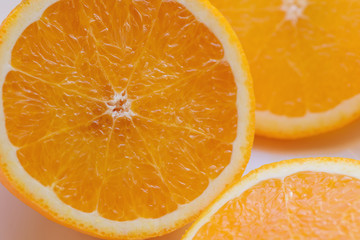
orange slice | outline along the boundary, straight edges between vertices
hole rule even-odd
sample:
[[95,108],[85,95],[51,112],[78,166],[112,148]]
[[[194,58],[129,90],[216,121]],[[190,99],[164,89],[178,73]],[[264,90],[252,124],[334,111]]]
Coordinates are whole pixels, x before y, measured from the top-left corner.
[[360,2],[352,0],[336,1],[285,0],[210,0],[224,14],[234,28],[244,46],[244,50],[248,58],[254,81],[256,104],[256,133],[268,137],[290,139],[311,136],[339,128],[356,119],[360,114],[360,22],[359,18]]
[[251,172],[215,201],[202,215],[184,236],[183,240],[196,240],[205,239],[209,240],[222,239],[360,239],[360,162],[356,160],[337,158],[309,158],[307,159],[295,159],[269,164]]
[[237,38],[225,20],[207,1],[199,0],[90,0],[35,0],[22,2],[3,23],[0,32],[0,79],[2,90],[0,117],[0,179],[14,194],[52,220],[94,236],[109,239],[150,237],[160,235],[180,227],[190,221],[220,193],[237,175],[242,174],[249,158],[254,128],[254,106],[251,81],[246,61]]

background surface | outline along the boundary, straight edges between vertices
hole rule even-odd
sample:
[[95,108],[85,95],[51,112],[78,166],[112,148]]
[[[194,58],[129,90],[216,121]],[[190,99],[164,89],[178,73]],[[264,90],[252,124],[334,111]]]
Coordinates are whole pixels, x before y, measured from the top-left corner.
[[[345,157],[359,159],[360,153],[360,121],[357,121],[340,130],[319,136],[295,141],[279,141],[256,137],[251,159],[246,170],[248,172],[264,164],[292,158],[306,157],[329,156]],[[97,238],[92,238],[52,222],[48,220],[41,215],[24,204],[19,200],[13,196],[0,184],[0,240],[94,240]],[[0,0],[0,23],[9,13],[21,0]],[[154,240],[179,240],[187,227],[162,237],[152,239]]]

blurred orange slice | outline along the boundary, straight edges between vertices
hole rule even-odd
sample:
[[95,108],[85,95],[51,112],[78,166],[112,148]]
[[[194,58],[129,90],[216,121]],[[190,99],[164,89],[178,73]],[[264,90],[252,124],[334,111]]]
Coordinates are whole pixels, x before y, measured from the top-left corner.
[[225,15],[239,36],[249,61],[254,81],[256,104],[256,133],[264,136],[287,139],[304,137],[318,134],[339,128],[360,116],[360,1],[348,0],[341,1],[299,0],[210,0]]
[[22,2],[2,24],[0,40],[0,78],[2,89],[0,119],[1,153],[0,164],[1,180],[14,194],[46,216],[60,223],[92,235],[108,239],[141,238],[160,235],[178,228],[191,220],[221,192],[237,175],[241,175],[249,158],[254,128],[252,87],[247,65],[238,40],[225,20],[207,1],[199,0],[123,0],[37,0]]
[[205,239],[209,240],[226,239],[282,239],[360,239],[360,161],[338,158],[311,158],[309,159],[297,159],[269,164],[251,172],[229,190],[221,196],[212,204],[189,230],[182,240],[199,240]]

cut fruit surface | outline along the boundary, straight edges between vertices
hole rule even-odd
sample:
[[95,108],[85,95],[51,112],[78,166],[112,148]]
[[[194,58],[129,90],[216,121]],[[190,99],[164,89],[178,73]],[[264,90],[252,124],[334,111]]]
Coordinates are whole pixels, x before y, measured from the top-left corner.
[[251,172],[222,195],[208,208],[184,236],[183,240],[218,239],[358,239],[360,235],[360,201],[359,197],[360,191],[360,162],[356,160],[337,158],[310,158],[308,159],[294,159],[266,165]]
[[224,15],[234,28],[244,46],[244,50],[248,58],[254,82],[256,105],[256,133],[267,137],[291,139],[310,136],[339,128],[352,121],[360,115],[360,42],[360,2],[352,0],[338,1],[314,0],[271,0],[267,1],[257,0],[210,0]]
[[0,180],[14,194],[52,220],[94,236],[110,239],[147,237],[160,235],[180,227],[193,219],[205,207],[238,175],[242,175],[249,157],[254,131],[254,99],[247,64],[236,36],[226,21],[206,0],[106,0],[34,0],[22,2],[3,23],[0,32],[0,82],[2,89],[0,116]]

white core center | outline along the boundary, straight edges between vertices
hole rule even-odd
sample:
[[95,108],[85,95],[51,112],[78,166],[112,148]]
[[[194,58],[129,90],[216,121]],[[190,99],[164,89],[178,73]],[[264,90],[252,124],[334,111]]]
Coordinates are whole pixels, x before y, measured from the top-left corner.
[[308,4],[307,0],[283,0],[283,5],[282,3],[281,10],[283,10],[285,13],[285,20],[291,21],[294,24],[296,24],[299,18],[301,18],[305,9],[308,5]]
[[129,119],[131,119],[131,117],[135,115],[131,110],[131,100],[127,98],[127,93],[128,92],[124,91],[120,93],[116,93],[113,100],[107,102],[106,104],[108,108],[107,113],[111,115],[114,119],[116,119],[120,117],[125,117]]

